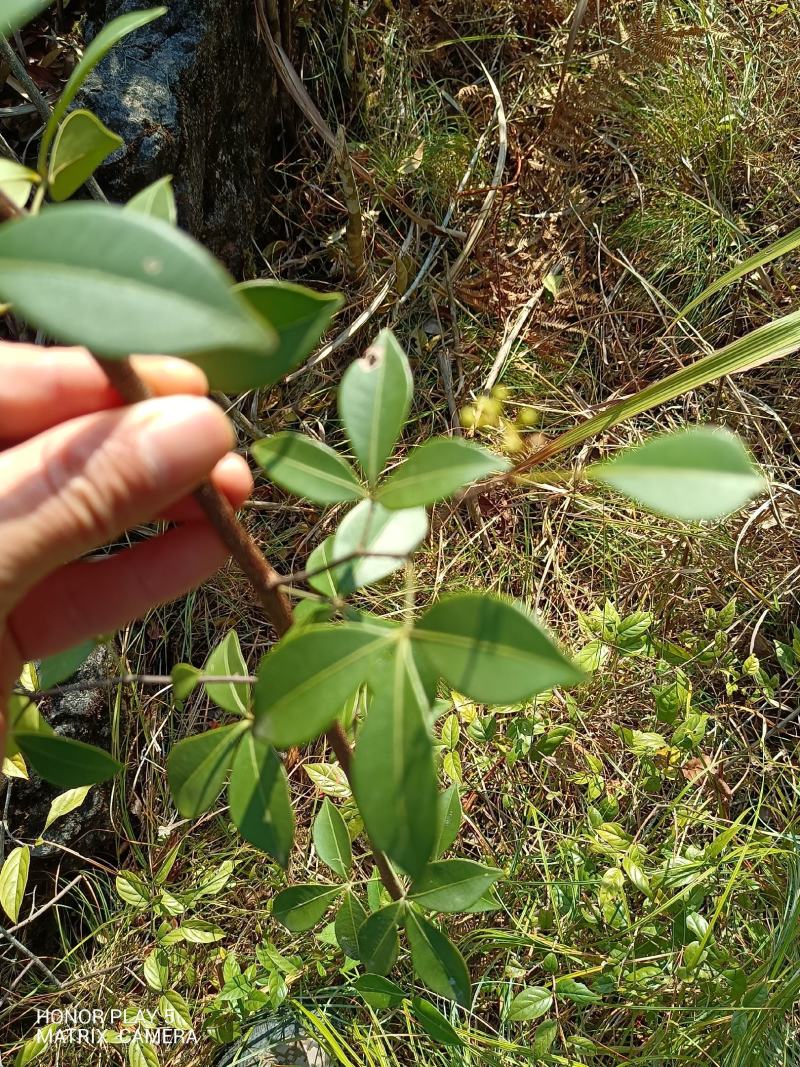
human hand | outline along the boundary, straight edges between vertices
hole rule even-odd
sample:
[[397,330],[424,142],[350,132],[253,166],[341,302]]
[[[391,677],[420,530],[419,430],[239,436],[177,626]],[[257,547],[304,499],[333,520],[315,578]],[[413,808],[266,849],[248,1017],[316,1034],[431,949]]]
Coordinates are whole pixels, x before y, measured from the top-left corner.
[[[218,570],[229,554],[189,494],[208,476],[237,509],[253,489],[246,460],[230,452],[235,438],[225,414],[204,395],[208,387],[202,371],[185,361],[158,357],[134,357],[135,368],[157,398],[126,408],[95,361],[85,352],[0,343],[0,756],[5,742],[7,699],[24,663],[62,650],[92,636],[116,629],[155,606],[180,596]],[[181,525],[101,560],[73,562],[134,526],[163,518]]]

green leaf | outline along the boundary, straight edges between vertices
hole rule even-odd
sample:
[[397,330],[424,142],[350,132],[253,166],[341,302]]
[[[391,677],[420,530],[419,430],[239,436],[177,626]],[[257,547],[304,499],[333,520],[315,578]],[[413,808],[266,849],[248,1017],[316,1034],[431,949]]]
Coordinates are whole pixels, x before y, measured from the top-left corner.
[[30,863],[30,849],[26,846],[20,846],[13,849],[7,857],[0,871],[0,905],[13,923],[17,923],[28,878]]
[[364,491],[348,462],[330,447],[299,433],[284,431],[255,443],[251,450],[256,461],[274,482],[290,493],[323,505],[359,499],[364,496]]
[[404,906],[400,901],[390,904],[369,916],[360,928],[358,934],[360,957],[368,972],[378,974],[384,974],[390,970],[396,961],[399,949],[397,929]]
[[51,197],[58,202],[68,199],[93,175],[98,166],[124,143],[122,139],[111,131],[89,110],[79,109],[70,113],[61,124],[54,142],[49,167],[48,183]]
[[411,909],[406,909],[406,930],[409,941],[414,971],[422,982],[431,990],[444,998],[455,1001],[465,1007],[469,1006],[471,998],[471,985],[466,963],[458,950],[443,932]]
[[107,24],[86,48],[80,61],[74,69],[66,85],[62,90],[45,129],[39,151],[38,168],[41,174],[45,175],[48,156],[51,144],[61,123],[77,93],[93,69],[97,66],[113,47],[129,34],[162,16],[167,10],[166,6],[125,14]]
[[334,925],[336,939],[339,946],[346,955],[352,959],[361,959],[361,948],[359,938],[359,931],[367,917],[367,913],[360,901],[352,891],[348,890],[337,912]]
[[304,744],[316,737],[330,726],[347,700],[366,679],[375,659],[388,645],[393,635],[381,628],[346,623],[337,625],[326,624],[305,628],[292,637],[283,639],[261,662],[254,694],[256,736],[281,748]]
[[506,1019],[510,1021],[528,1021],[536,1019],[547,1013],[553,1004],[553,994],[547,989],[540,986],[531,986],[524,989],[514,997],[507,1011]]
[[266,321],[277,332],[278,344],[269,361],[269,377],[264,379],[263,385],[275,384],[303,362],[316,346],[336,313],[343,304],[341,295],[319,293],[297,284],[271,280],[244,282],[236,287],[236,291],[256,315]]
[[413,384],[408,359],[391,331],[383,330],[364,356],[352,363],[343,376],[339,392],[339,413],[354,451],[371,485],[375,483],[395,445],[409,412],[413,388]]
[[316,572],[309,577],[308,583],[313,589],[327,597],[334,598],[340,594],[334,576],[334,538],[332,534],[313,550],[307,560],[306,569],[310,572]]
[[48,813],[42,834],[57,820],[61,818],[82,806],[92,786],[82,786],[65,792],[54,798],[50,805]]
[[44,659],[38,669],[38,684],[41,689],[48,689],[56,686],[72,677],[93,652],[97,644],[94,640],[88,640],[64,651]]
[[143,974],[146,983],[150,989],[156,992],[161,992],[169,987],[169,959],[165,950],[161,948],[156,948],[145,958],[143,966]]
[[543,1021],[535,1030],[532,1043],[532,1050],[535,1056],[544,1057],[550,1050],[558,1034],[558,1022],[554,1019]]
[[198,685],[203,672],[189,664],[179,663],[172,668],[170,673],[175,701],[179,704],[185,702]]
[[436,840],[438,791],[433,747],[426,719],[429,702],[407,639],[396,644],[387,672],[380,675],[357,744],[353,764],[354,792],[372,843],[413,876],[420,874],[434,850]]
[[173,226],[177,224],[177,210],[171,176],[167,176],[149,185],[133,196],[125,206],[125,210],[141,214],[158,219]]
[[572,685],[584,680],[584,675],[566,658],[539,624],[520,606],[485,594],[463,593],[443,599],[427,611],[416,625],[412,635],[415,647],[421,650],[440,674],[454,688],[475,700],[485,703],[512,703],[559,685]]
[[448,498],[465,486],[498,472],[508,470],[511,464],[506,458],[495,455],[469,441],[454,437],[442,437],[426,442],[413,450],[403,464],[393,471],[377,491],[376,498],[386,507],[392,509],[426,505]]
[[23,26],[48,6],[51,0],[3,0],[3,11],[0,17],[0,33],[8,37],[15,31]]
[[342,887],[312,883],[294,885],[282,891],[274,898],[272,912],[276,919],[292,932],[302,932],[311,928],[323,917],[334,900],[342,891]]
[[372,974],[364,974],[353,980],[352,985],[365,1002],[376,1011],[383,1011],[391,1009],[399,1005],[403,1001],[405,995],[402,989],[395,983],[383,976]]
[[463,816],[459,787],[455,783],[439,794],[438,803],[438,835],[433,854],[438,857],[448,850],[454,843],[458,836]]
[[556,996],[565,999],[582,1006],[597,1004],[601,1002],[602,997],[591,990],[583,983],[570,978],[561,978],[556,983]]
[[254,737],[252,731],[248,731],[241,743],[234,758],[228,790],[231,817],[243,838],[254,846],[272,857],[283,867],[287,866],[294,835],[294,817],[285,770],[279,756],[272,747]]
[[122,901],[137,909],[147,907],[150,903],[150,893],[141,879],[131,872],[123,871],[116,875],[115,886],[117,893]]
[[127,1054],[129,1067],[160,1067],[160,1060],[155,1047],[151,1043],[144,1041],[138,1034],[135,1038],[129,1041]]
[[447,1018],[429,1001],[414,997],[411,1002],[412,1013],[427,1035],[439,1043],[448,1046],[462,1046],[464,1043]]
[[122,765],[108,753],[99,748],[54,734],[16,731],[14,737],[19,748],[42,779],[61,788],[69,789],[84,785],[91,785],[107,780],[115,775],[122,769]]
[[493,883],[503,876],[501,871],[467,859],[451,859],[431,862],[412,886],[409,895],[414,902],[430,910],[442,912],[457,912],[468,908],[484,895]]
[[205,369],[213,388],[240,391],[260,384],[265,358],[274,346],[274,335],[257,321],[231,289],[231,278],[200,244],[167,223],[106,204],[73,202],[5,224],[0,229],[0,297],[33,325],[62,343],[83,345],[107,358],[126,358],[130,352],[184,356]]
[[320,860],[343,879],[347,878],[348,872],[352,864],[352,849],[349,833],[341,813],[326,796],[314,822],[312,834],[314,845]]
[[[238,634],[232,629],[210,654],[205,665],[204,674],[212,676],[247,676],[248,671],[242,654]],[[249,711],[250,686],[246,683],[220,682],[222,683],[206,683],[205,688],[208,695],[218,706],[231,713],[243,716]]]
[[172,748],[167,761],[167,772],[170,789],[177,808],[183,818],[195,818],[210,808],[218,798],[234,757],[234,752],[249,724],[245,723],[236,723],[207,731],[180,741]]
[[31,170],[12,160],[0,157],[0,191],[19,208],[24,208],[29,198],[33,187],[41,182],[41,176],[36,172]]
[[590,467],[586,474],[590,479],[602,482],[658,513],[686,520],[715,519],[736,511],[766,487],[765,480],[757,471],[739,438],[725,430],[698,427],[657,437],[638,448],[627,451],[612,461]]
[[341,594],[348,594],[364,586],[371,585],[404,566],[405,561],[422,542],[428,533],[428,517],[424,507],[391,512],[378,503],[365,499],[346,515],[335,534],[332,552],[336,560],[350,560],[336,567],[332,572],[333,581]]
[[175,990],[168,990],[159,998],[158,1009],[168,1027],[180,1031],[187,1031],[192,1030],[192,1020],[191,1011],[187,1003],[181,994]]

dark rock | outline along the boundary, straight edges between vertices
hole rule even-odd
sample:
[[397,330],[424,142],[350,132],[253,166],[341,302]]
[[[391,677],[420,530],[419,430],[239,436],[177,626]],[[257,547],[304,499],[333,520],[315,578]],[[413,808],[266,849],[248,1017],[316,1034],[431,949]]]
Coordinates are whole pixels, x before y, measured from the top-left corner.
[[[114,48],[89,80],[80,100],[125,140],[126,146],[98,171],[98,181],[110,199],[122,202],[150,183],[168,174],[174,175],[181,224],[224,260],[240,275],[252,261],[252,238],[263,226],[270,204],[270,171],[275,152],[278,113],[274,73],[263,45],[257,38],[253,0],[172,0],[167,14],[129,36]],[[92,0],[88,37],[117,15],[153,6],[152,0]]]

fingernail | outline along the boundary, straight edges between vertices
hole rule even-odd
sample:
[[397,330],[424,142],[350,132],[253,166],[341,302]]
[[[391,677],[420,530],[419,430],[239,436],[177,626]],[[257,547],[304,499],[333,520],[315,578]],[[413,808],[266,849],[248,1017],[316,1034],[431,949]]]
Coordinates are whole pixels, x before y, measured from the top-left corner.
[[170,396],[141,403],[132,408],[133,431],[140,456],[148,465],[159,483],[169,482],[176,485],[201,481],[236,442],[232,425],[219,407],[207,398],[190,396]]
[[208,380],[202,369],[185,360],[173,357],[155,356],[134,356],[131,361],[137,371],[144,374],[156,395],[162,396],[180,393],[188,393],[194,395],[202,395],[208,392]]

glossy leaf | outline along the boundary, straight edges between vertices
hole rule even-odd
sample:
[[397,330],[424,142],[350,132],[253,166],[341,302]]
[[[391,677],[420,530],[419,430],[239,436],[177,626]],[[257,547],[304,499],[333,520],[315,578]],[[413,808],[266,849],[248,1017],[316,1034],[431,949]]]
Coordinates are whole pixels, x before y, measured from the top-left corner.
[[13,924],[18,921],[20,911],[29,874],[30,860],[30,849],[26,846],[20,846],[13,849],[6,858],[0,871],[0,905]]
[[471,985],[466,963],[458,950],[443,932],[409,908],[406,913],[406,930],[409,941],[414,971],[421,981],[431,990],[444,998],[455,1001],[465,1007],[469,1006],[471,999]]
[[601,995],[593,991],[582,982],[569,978],[561,978],[556,983],[556,996],[582,1006],[588,1006],[600,1003],[602,999]]
[[9,159],[0,158],[0,191],[15,205],[19,208],[24,208],[28,201],[33,187],[41,182],[41,176],[36,172]]
[[48,813],[42,834],[56,821],[82,806],[92,786],[81,786],[63,793],[54,798],[50,805]]
[[281,748],[307,743],[327,729],[339,713],[347,700],[366,679],[375,657],[387,647],[390,637],[384,629],[348,623],[339,625],[324,624],[303,629],[296,636],[283,640],[262,660],[254,693],[255,735]]
[[143,964],[143,976],[148,987],[155,992],[161,992],[169,987],[169,960],[165,949],[157,948],[146,957]]
[[[231,630],[210,654],[205,665],[204,674],[211,676],[248,676],[248,671],[242,653],[238,635],[235,630]],[[251,686],[246,683],[220,682],[218,683],[205,683],[205,688],[208,695],[218,706],[231,713],[243,716],[248,713]]]
[[372,501],[364,500],[345,516],[334,537],[332,553],[336,560],[350,560],[336,567],[332,572],[333,581],[341,593],[346,595],[364,586],[373,584],[404,566],[406,558],[421,544],[428,532],[428,517],[424,508],[413,508],[400,511],[391,511]]
[[38,684],[41,689],[48,689],[60,684],[73,676],[92,653],[96,646],[96,641],[88,640],[59,653],[53,655],[44,659],[38,667]]
[[549,1011],[553,1003],[552,993],[544,987],[538,986],[531,986],[524,989],[513,998],[506,1015],[506,1019],[510,1021],[530,1021],[541,1017]]
[[113,47],[129,34],[162,16],[167,10],[166,6],[124,14],[108,23],[87,46],[80,61],[72,72],[55,105],[41,141],[38,166],[40,173],[45,174],[50,147],[61,123],[77,93],[93,69],[97,66]]
[[122,769],[122,765],[108,753],[96,747],[52,733],[16,731],[14,736],[17,745],[41,778],[50,783],[65,789],[102,782],[114,776]]
[[430,910],[442,912],[457,912],[468,908],[481,898],[502,875],[502,871],[465,859],[452,859],[431,862],[412,886],[409,895],[414,902]]
[[426,720],[428,697],[411,653],[408,640],[397,642],[387,670],[379,676],[357,744],[353,765],[354,792],[371,841],[412,876],[421,873],[434,850],[437,833],[438,789],[432,742]]
[[123,902],[137,909],[147,907],[150,902],[150,895],[147,888],[140,878],[131,872],[122,871],[116,876],[115,886],[117,893]]
[[361,956],[361,949],[359,937],[359,932],[367,917],[367,913],[360,901],[352,891],[347,891],[337,912],[334,927],[337,943],[347,957],[358,960]]
[[364,491],[348,462],[330,447],[299,433],[285,431],[255,443],[251,450],[255,459],[271,480],[290,493],[319,504],[329,504],[359,499],[364,496]]
[[329,886],[311,883],[294,885],[282,891],[274,898],[272,910],[274,917],[292,932],[302,932],[309,929],[319,922],[333,902],[342,892],[341,886]]
[[433,854],[438,857],[448,850],[457,839],[463,816],[459,787],[455,783],[439,794],[438,803],[438,834]]
[[602,482],[658,513],[690,521],[719,518],[737,510],[765,488],[765,481],[755,468],[740,439],[726,430],[704,427],[690,429],[653,438],[640,447],[625,452],[609,462],[592,466],[586,473],[589,478]]
[[199,684],[203,672],[189,664],[179,663],[172,668],[170,673],[173,689],[174,698],[178,704],[184,703]]
[[412,998],[411,1005],[412,1014],[428,1036],[438,1043],[448,1046],[462,1046],[464,1043],[448,1019],[432,1004],[428,1001],[420,998]]
[[327,597],[334,598],[340,593],[334,577],[332,565],[334,561],[334,538],[332,534],[313,550],[308,558],[306,566],[307,571],[314,572],[308,579],[308,583],[313,589]]
[[383,976],[367,973],[353,980],[352,985],[365,1002],[376,1011],[384,1011],[398,1006],[404,998],[404,992],[398,985]]
[[237,723],[208,731],[179,741],[172,749],[167,760],[167,771],[170,789],[177,808],[183,818],[195,818],[210,808],[218,798],[233,760],[235,750],[248,724]]
[[177,209],[171,175],[167,176],[152,183],[133,196],[125,205],[125,210],[161,220],[173,226],[177,224]]
[[166,990],[159,1000],[158,1008],[168,1028],[180,1031],[190,1031],[192,1027],[192,1018],[191,1011],[184,997],[177,990]]
[[485,703],[513,703],[556,686],[577,684],[584,679],[584,674],[568,660],[534,618],[518,605],[489,595],[474,593],[462,593],[441,600],[426,612],[416,625],[413,634],[415,649],[419,649],[451,686],[475,700]]
[[231,279],[202,246],[169,224],[104,203],[70,203],[8,223],[0,227],[0,300],[11,303],[28,322],[58,341],[83,345],[109,358],[124,358],[133,351],[143,354],[159,353],[187,357],[205,370],[214,388],[239,391],[259,384],[265,360],[274,345],[274,335],[255,319],[231,289]]
[[401,917],[403,906],[402,902],[393,902],[368,917],[359,930],[358,938],[360,958],[368,972],[382,975],[387,973],[395,963],[399,949],[397,927]]
[[285,769],[279,756],[272,747],[254,737],[252,731],[248,731],[235,753],[228,790],[231,817],[242,837],[255,847],[271,856],[283,867],[287,866],[294,835],[294,816]]
[[79,190],[101,163],[123,145],[123,140],[106,127],[94,114],[87,110],[79,109],[67,115],[60,127],[55,139],[49,165],[48,183],[50,196],[57,202],[66,200]]
[[343,879],[347,878],[352,862],[352,850],[349,832],[342,816],[337,807],[326,797],[314,821],[312,833],[314,845],[320,860]]
[[7,36],[23,26],[48,6],[51,0],[3,0],[3,9],[0,15],[0,33]]
[[264,320],[275,330],[278,340],[277,346],[270,356],[269,377],[264,379],[263,385],[275,384],[303,362],[312,353],[344,299],[338,294],[319,293],[300,285],[276,280],[260,280],[242,283],[235,290],[255,314]]
[[376,497],[385,507],[393,509],[427,505],[446,499],[464,487],[491,475],[509,469],[510,463],[505,457],[495,455],[473,443],[457,437],[441,437],[429,441],[415,448],[404,462],[393,471],[377,491]]
[[339,413],[354,451],[371,485],[375,483],[395,445],[409,412],[413,388],[411,373],[407,357],[391,331],[384,329],[362,358],[355,361],[344,374],[339,391]]

